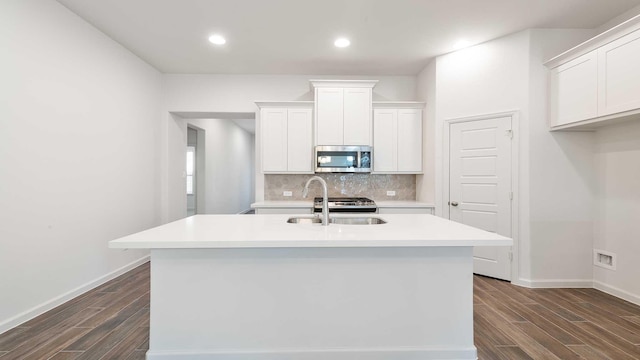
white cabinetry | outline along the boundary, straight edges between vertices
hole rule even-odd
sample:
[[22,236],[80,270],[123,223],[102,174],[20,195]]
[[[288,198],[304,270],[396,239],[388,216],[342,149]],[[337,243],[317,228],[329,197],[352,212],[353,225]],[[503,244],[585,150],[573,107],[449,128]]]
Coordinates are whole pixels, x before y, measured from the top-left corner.
[[422,173],[422,108],[425,103],[406,103],[375,103],[374,115],[373,170],[377,173]]
[[264,173],[313,173],[312,163],[313,153],[313,120],[311,102],[270,103],[262,102],[257,103],[260,108],[260,131],[262,163],[262,169]]
[[552,130],[571,129],[587,129],[594,128],[618,121],[640,118],[640,55],[640,15],[605,32],[550,60],[545,64],[549,69],[549,124]]
[[372,88],[344,88],[344,118],[343,127],[344,131],[343,138],[343,145],[371,145],[371,125],[372,119],[371,115],[372,107]]
[[550,126],[558,126],[598,116],[597,115],[598,96],[597,81],[597,51],[593,51],[550,70]]
[[598,74],[601,81],[598,87],[599,100],[598,105],[599,115],[608,115],[640,108],[640,30],[636,31],[606,45],[602,47],[598,50]]
[[344,129],[343,125],[344,119],[344,89],[340,88],[320,88],[316,90],[316,145],[342,145],[344,140]]
[[313,214],[313,201],[283,201],[265,201],[257,202],[250,205],[254,209],[256,214]]
[[378,214],[434,214],[434,205],[426,203],[417,202],[409,201],[380,201],[376,203],[378,207]]
[[356,80],[350,81],[344,80],[310,80],[315,92],[315,113],[316,145],[371,145],[372,121],[372,89],[378,81],[362,80]]

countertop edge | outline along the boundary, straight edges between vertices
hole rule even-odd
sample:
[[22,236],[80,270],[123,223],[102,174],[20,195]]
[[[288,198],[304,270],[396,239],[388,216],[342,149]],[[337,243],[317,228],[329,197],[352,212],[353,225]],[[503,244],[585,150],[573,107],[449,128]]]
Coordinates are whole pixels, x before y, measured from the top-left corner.
[[510,246],[513,244],[512,240],[484,240],[386,240],[352,241],[345,240],[339,241],[302,241],[300,242],[269,240],[234,242],[224,242],[220,241],[191,243],[179,242],[138,242],[134,241],[128,242],[109,242],[109,248],[116,249],[233,249],[288,248],[385,248],[428,247],[463,247],[486,246]]

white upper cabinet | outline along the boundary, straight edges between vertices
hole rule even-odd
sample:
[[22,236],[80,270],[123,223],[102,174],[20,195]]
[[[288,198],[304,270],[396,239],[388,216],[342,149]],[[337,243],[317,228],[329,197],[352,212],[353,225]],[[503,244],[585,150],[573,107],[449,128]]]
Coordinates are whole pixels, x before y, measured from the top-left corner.
[[265,108],[260,111],[261,134],[262,142],[262,167],[264,172],[287,172],[287,141],[288,129],[287,122],[288,116],[286,108]]
[[371,145],[371,126],[372,92],[372,88],[344,88],[344,104],[343,141],[344,145]]
[[598,99],[597,78],[598,80],[597,57],[597,52],[593,51],[555,68],[550,70],[550,127],[567,124],[585,119],[592,118],[597,116]]
[[344,138],[344,130],[343,126],[344,118],[344,89],[340,88],[319,88],[316,92],[316,145],[342,145]]
[[398,172],[422,173],[422,110],[418,109],[398,109],[397,134],[398,142],[397,149],[397,168]]
[[287,171],[299,173],[313,173],[312,163],[313,155],[313,117],[311,108],[289,108],[287,112],[288,116],[287,129]]
[[313,173],[312,163],[313,155],[313,114],[311,102],[300,102],[276,103],[260,102],[260,131],[262,163],[262,169],[264,173]]
[[422,173],[422,108],[425,103],[411,102],[385,103],[374,104],[374,112],[373,131],[374,135],[373,152],[373,171],[377,173]]
[[315,90],[315,110],[316,115],[315,122],[316,145],[372,145],[372,89],[378,81],[370,80],[310,80]]
[[636,31],[606,45],[602,47],[598,50],[598,59],[599,79],[602,80],[598,87],[599,102],[598,103],[599,115],[608,115],[640,108],[640,30]]
[[380,173],[397,172],[397,156],[398,142],[397,127],[398,109],[374,109],[374,135],[373,158],[373,171]]
[[618,121],[640,118],[640,55],[640,15],[601,34],[550,60],[545,64],[549,69],[549,124],[552,130],[591,129]]

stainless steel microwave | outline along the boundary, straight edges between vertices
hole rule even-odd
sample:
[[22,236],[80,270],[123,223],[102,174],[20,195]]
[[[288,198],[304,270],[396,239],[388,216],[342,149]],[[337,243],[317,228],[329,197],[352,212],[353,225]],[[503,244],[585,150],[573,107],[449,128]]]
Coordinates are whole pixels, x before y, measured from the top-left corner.
[[371,172],[372,166],[372,146],[315,146],[315,153],[316,173],[367,173]]

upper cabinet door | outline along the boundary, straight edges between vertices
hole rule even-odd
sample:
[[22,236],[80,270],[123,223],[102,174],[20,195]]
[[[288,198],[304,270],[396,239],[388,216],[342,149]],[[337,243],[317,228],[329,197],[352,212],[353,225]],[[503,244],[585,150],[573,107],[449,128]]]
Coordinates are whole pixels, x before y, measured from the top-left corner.
[[398,109],[374,109],[374,123],[373,170],[376,172],[395,172],[397,169],[397,122]]
[[640,29],[633,32],[603,46],[598,50],[599,88],[598,106],[600,116],[608,115],[616,113],[640,108]]
[[300,108],[302,109],[288,109],[288,149],[287,166],[288,172],[312,172],[313,154],[313,145],[312,128],[313,124],[312,109]]
[[422,110],[415,108],[378,108],[374,110],[373,123],[373,147],[374,155],[373,160],[374,172],[379,173],[422,173]]
[[372,99],[372,88],[344,88],[344,134],[343,145],[371,145],[371,133],[372,113],[371,109]]
[[316,90],[316,145],[342,145],[344,132],[343,127],[344,92],[342,88],[320,88]]
[[398,109],[397,132],[397,167],[398,172],[413,172],[417,173],[422,172],[422,110],[416,109]]
[[288,135],[287,122],[288,113],[286,108],[266,108],[261,110],[261,119],[262,159],[263,172],[287,172],[287,139]]
[[598,117],[598,81],[597,58],[597,50],[586,54],[550,70],[550,126],[553,127],[591,118]]

